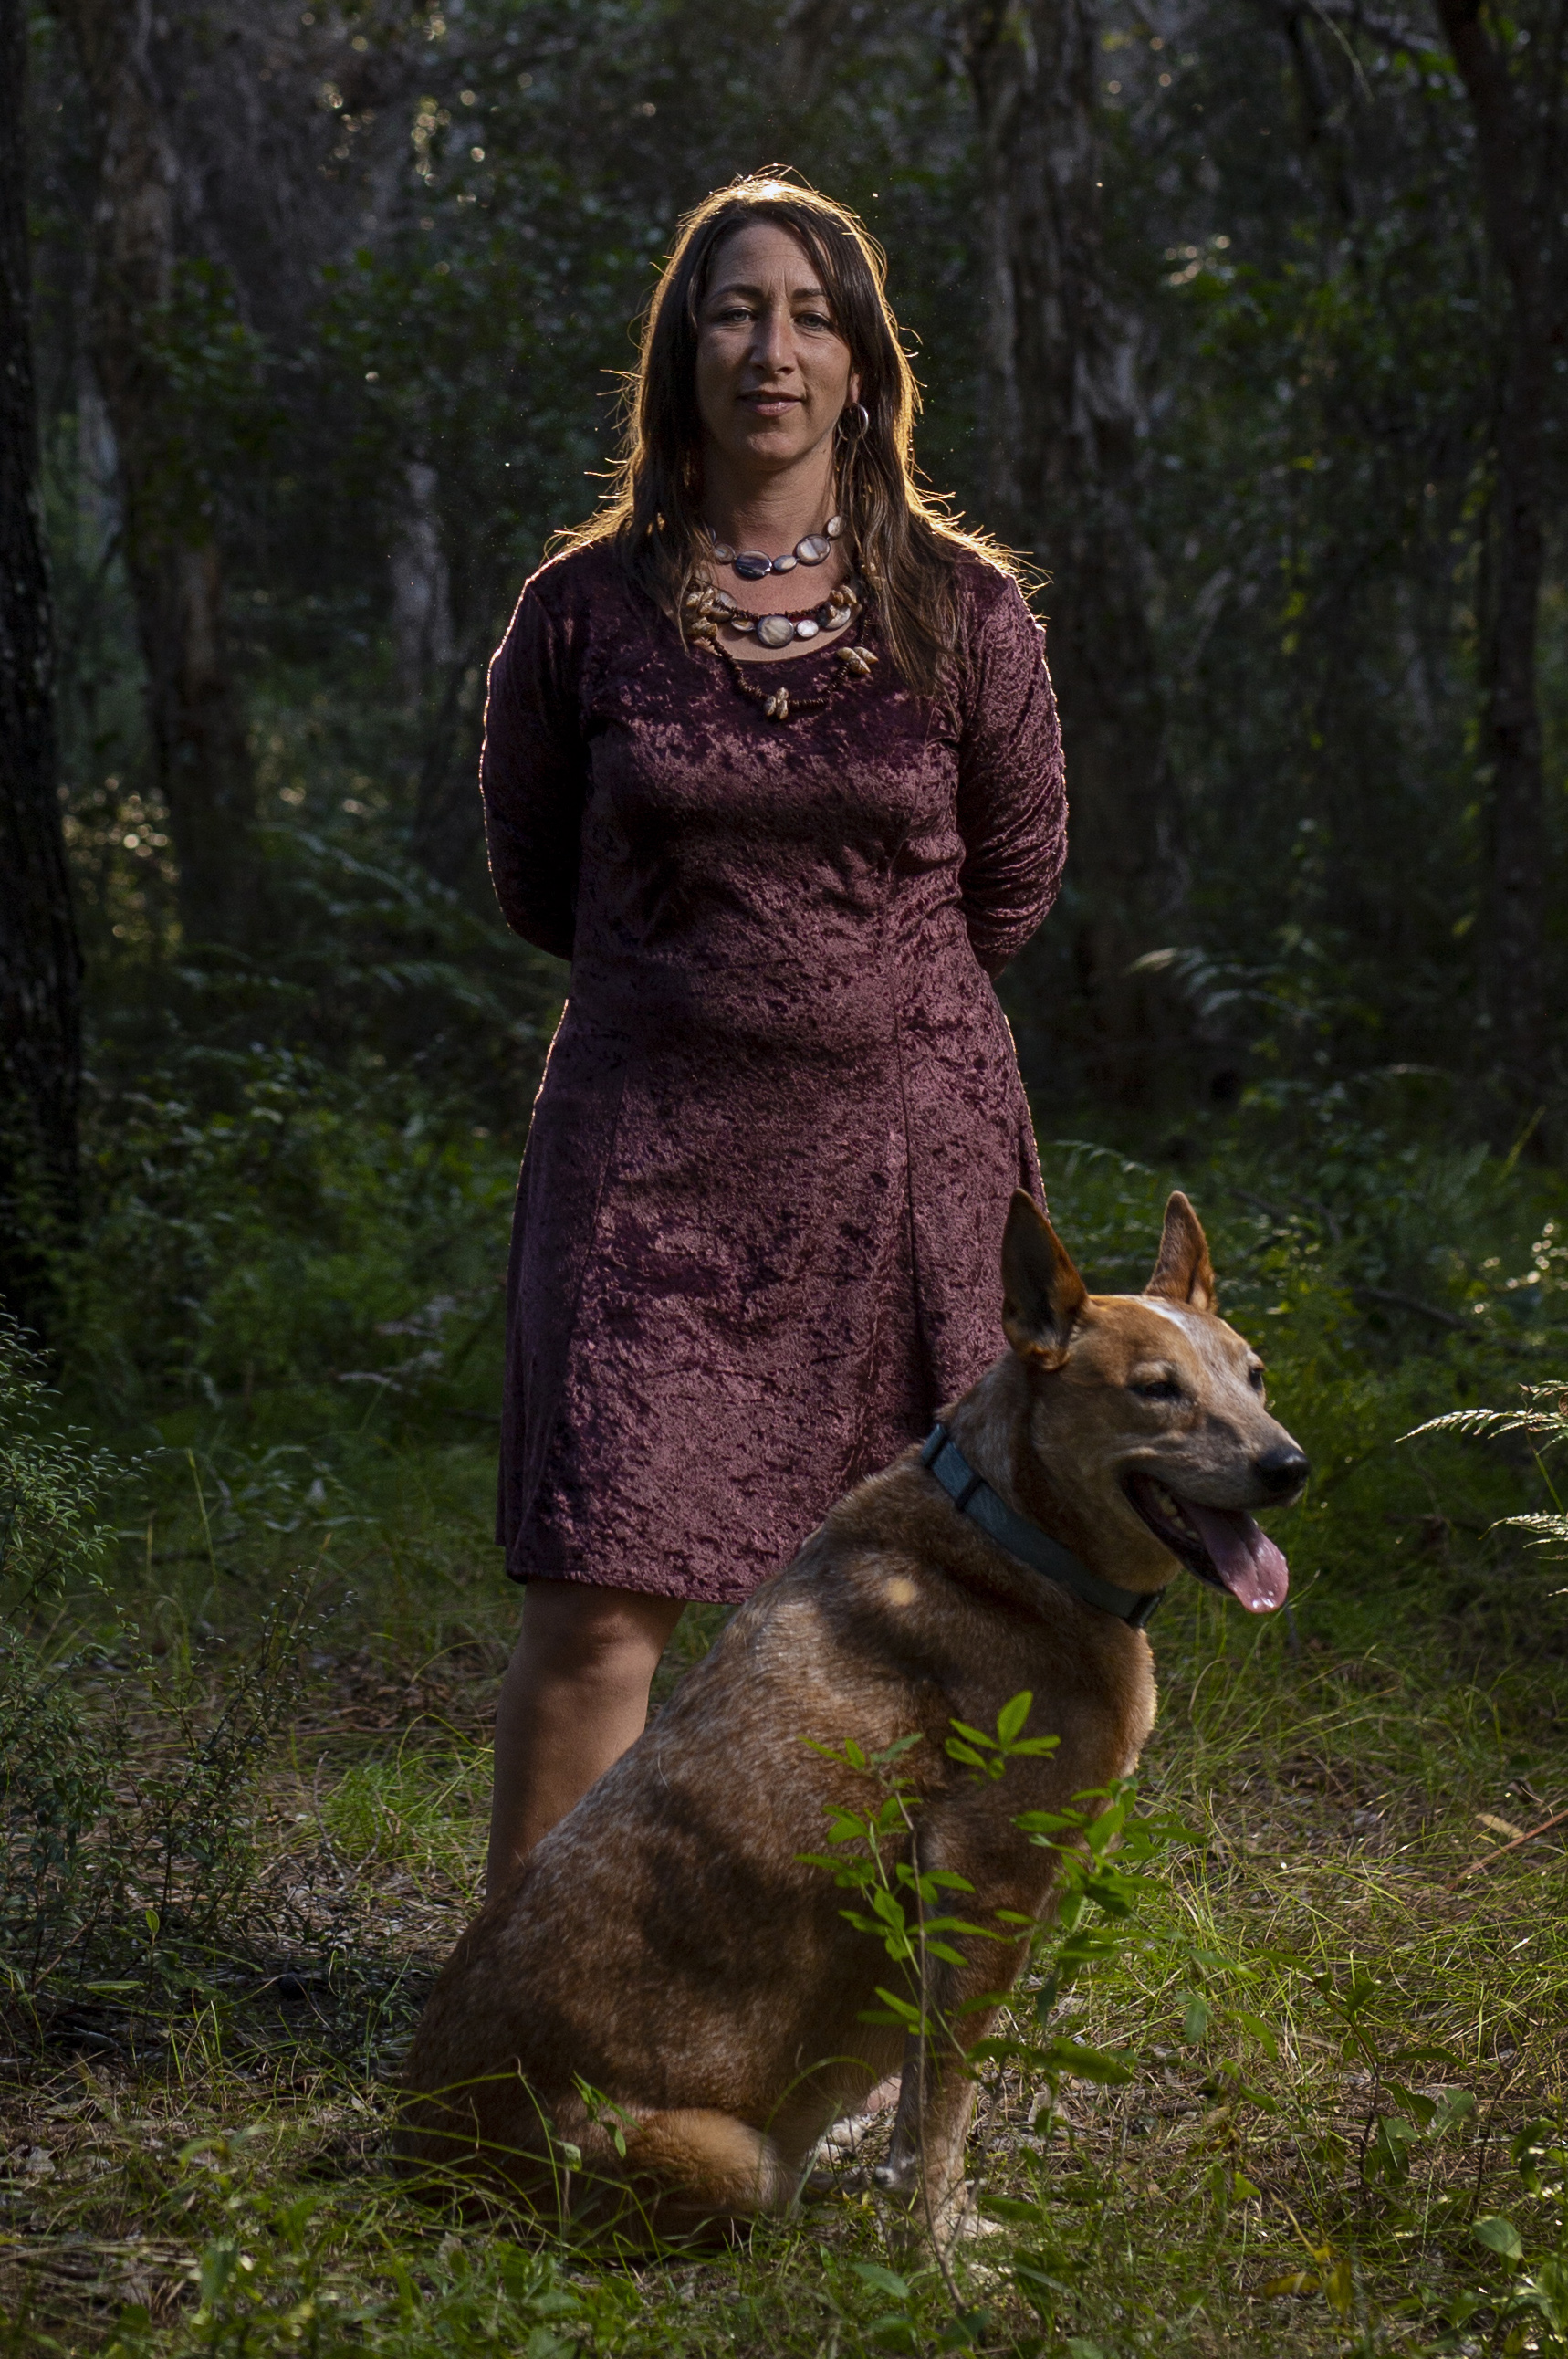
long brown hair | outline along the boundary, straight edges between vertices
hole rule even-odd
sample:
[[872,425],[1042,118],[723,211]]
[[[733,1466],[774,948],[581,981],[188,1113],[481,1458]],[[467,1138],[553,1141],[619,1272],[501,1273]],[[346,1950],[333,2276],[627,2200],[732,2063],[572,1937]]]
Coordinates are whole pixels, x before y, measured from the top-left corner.
[[852,212],[806,184],[769,175],[746,178],[711,194],[686,216],[644,319],[638,365],[627,382],[624,440],[609,495],[597,513],[564,538],[569,549],[614,538],[633,578],[679,625],[685,592],[708,571],[708,539],[700,514],[702,429],[694,388],[698,319],[718,247],[735,230],[752,222],[774,222],[795,236],[816,271],[860,382],[860,399],[869,421],[863,432],[838,437],[837,500],[858,570],[871,592],[889,654],[902,677],[920,693],[934,692],[960,638],[956,560],[965,551],[1011,572],[1008,556],[983,535],[962,530],[921,491],[914,475],[912,432],[920,396],[885,293],[885,255]]

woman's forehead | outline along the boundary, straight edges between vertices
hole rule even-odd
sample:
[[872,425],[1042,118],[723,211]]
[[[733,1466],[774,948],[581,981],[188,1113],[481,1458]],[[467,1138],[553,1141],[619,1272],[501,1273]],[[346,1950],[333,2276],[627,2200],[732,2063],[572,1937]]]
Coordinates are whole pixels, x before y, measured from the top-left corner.
[[796,235],[784,225],[770,222],[744,222],[725,234],[715,248],[708,275],[708,293],[754,291],[766,285],[787,280],[792,293],[825,294],[818,269]]

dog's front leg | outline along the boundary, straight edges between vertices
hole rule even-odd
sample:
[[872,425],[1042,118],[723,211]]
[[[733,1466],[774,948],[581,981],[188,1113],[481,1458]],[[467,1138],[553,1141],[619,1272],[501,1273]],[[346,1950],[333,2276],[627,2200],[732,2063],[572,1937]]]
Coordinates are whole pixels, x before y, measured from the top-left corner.
[[[924,1978],[922,2027],[906,2037],[898,2104],[887,2159],[872,2172],[873,2184],[885,2192],[906,2201],[940,2246],[951,2242],[966,2206],[965,2154],[976,2093],[965,2047],[987,2035],[994,2018],[994,2008],[969,2014],[973,2003],[996,1987],[996,1952],[963,1962],[931,1962]],[[1010,1984],[1020,1962],[1016,1954],[1010,1959],[1003,1986]]]
[[942,2247],[949,2243],[962,2217],[966,2201],[965,2155],[976,2092],[964,2055],[946,2026],[935,2020],[925,2034],[912,2033],[907,2038],[898,2108],[887,2160],[872,2172],[874,2184],[909,2202],[918,2221]]
[[968,2197],[965,2170],[966,2148],[977,2093],[967,2050],[990,2033],[999,2009],[983,2002],[999,1989],[1010,1988],[1022,1960],[1022,1950],[989,1951],[959,1965],[937,1962],[926,1976],[924,2026],[907,2036],[898,2106],[887,2160],[871,2173],[875,2186],[905,2201],[939,2246],[946,2247],[964,2220]]
[[887,2193],[912,2197],[918,2184],[922,2147],[927,2041],[924,2031],[906,2034],[898,2103],[886,2160],[872,2170],[873,2184]]

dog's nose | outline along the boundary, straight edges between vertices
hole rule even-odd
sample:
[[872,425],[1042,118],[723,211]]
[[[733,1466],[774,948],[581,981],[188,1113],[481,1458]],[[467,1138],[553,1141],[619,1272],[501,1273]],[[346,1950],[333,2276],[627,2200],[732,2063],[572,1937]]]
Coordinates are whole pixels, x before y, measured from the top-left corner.
[[1262,1453],[1253,1462],[1255,1473],[1271,1494],[1282,1496],[1297,1489],[1304,1483],[1311,1472],[1310,1462],[1303,1451],[1294,1442],[1284,1442]]

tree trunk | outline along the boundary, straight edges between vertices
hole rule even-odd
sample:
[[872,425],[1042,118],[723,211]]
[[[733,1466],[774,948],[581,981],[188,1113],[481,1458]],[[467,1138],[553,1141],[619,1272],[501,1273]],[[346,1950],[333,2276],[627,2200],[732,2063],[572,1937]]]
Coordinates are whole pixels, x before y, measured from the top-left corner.
[[52,597],[39,487],[38,420],[32,356],[26,159],[27,10],[23,0],[0,0],[0,874],[5,882],[0,895],[0,1299],[24,1324],[47,1332],[50,1295],[49,1246],[70,1235],[78,1212],[77,1118],[81,1072],[81,968],[58,796],[54,704]]
[[411,838],[413,854],[437,881],[454,887],[472,867],[482,842],[482,810],[477,784],[485,679],[482,647],[475,636],[449,660],[445,691],[434,717],[419,775]]
[[93,363],[118,447],[125,549],[147,680],[149,726],[157,785],[167,803],[178,868],[181,922],[187,937],[242,945],[259,932],[254,775],[241,712],[226,660],[221,556],[192,470],[157,342],[161,314],[174,289],[176,161],[166,133],[149,60],[151,0],[62,0],[89,88],[97,172],[91,333]]
[[1498,388],[1492,525],[1493,586],[1483,620],[1481,763],[1490,780],[1490,868],[1486,951],[1487,1006],[1499,1078],[1520,1104],[1539,1105],[1548,1079],[1544,948],[1546,838],[1536,649],[1543,561],[1546,418],[1551,385],[1553,293],[1561,273],[1563,12],[1557,9],[1554,35],[1541,14],[1520,71],[1534,87],[1521,98],[1504,55],[1483,23],[1477,0],[1438,0],[1439,15],[1472,108],[1487,235],[1508,291],[1506,338]]
[[1068,898],[1058,922],[1071,929],[1087,1082],[1095,1095],[1130,1106],[1150,1103],[1159,1086],[1159,986],[1128,972],[1134,959],[1165,941],[1182,898],[1182,874],[1163,741],[1163,714],[1145,603],[1143,547],[1135,512],[1139,427],[1135,329],[1119,317],[1105,286],[1095,92],[1097,27],[1088,0],[968,0],[963,23],[982,155],[989,310],[989,524],[1048,571],[1049,653],[1062,712],[1073,826]]

